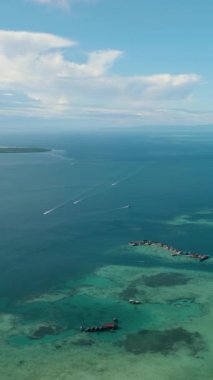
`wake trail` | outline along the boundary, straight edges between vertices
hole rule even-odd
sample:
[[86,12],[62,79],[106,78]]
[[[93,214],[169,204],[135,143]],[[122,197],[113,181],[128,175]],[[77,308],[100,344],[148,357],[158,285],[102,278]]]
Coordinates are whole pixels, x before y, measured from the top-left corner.
[[[84,201],[101,194],[109,190],[109,183],[103,182],[104,183],[100,184],[94,188],[91,188],[86,190],[82,192],[77,196],[70,199],[50,209],[43,212],[43,215],[47,215],[59,209],[60,208],[65,206],[72,202],[73,205],[76,205]],[[120,179],[112,183],[111,186],[116,186],[121,183],[130,179],[136,175],[142,170],[140,169],[131,174]],[[97,212],[100,213],[110,212],[121,209],[126,209],[130,208],[130,205],[125,205],[123,206],[104,211]]]
[[73,201],[73,203],[74,205],[79,203],[83,200],[80,199],[79,200]]
[[127,209],[131,207],[129,204],[124,206],[123,206],[118,209]]
[[[79,194],[78,198],[73,201],[73,204],[77,204],[91,198],[96,196],[106,191],[108,186],[108,183],[105,183],[105,182],[100,185],[90,189],[84,192]],[[83,196],[81,195],[86,195],[81,198],[79,198],[79,196]],[[104,184],[104,188],[102,190],[102,187]]]
[[43,212],[43,215],[47,215],[57,210],[58,209],[59,209],[67,205],[70,201],[68,201],[63,203],[62,203],[50,209]]
[[112,183],[111,184],[112,187],[114,187],[124,182],[129,180],[134,177],[141,172],[142,168],[141,168],[136,171],[130,174],[129,175],[117,180]]
[[132,207],[129,205],[123,205],[125,206],[115,207],[117,208],[104,209],[97,211],[88,213],[81,216],[75,219],[77,220],[85,218],[94,216],[98,215],[102,215],[111,213],[124,209],[128,209]]
[[[78,197],[73,197],[62,203],[54,207],[43,212],[43,215],[47,215],[67,205],[72,202],[72,204],[76,205],[81,202],[93,196],[94,196],[100,192],[98,191],[94,192],[95,189],[93,187],[82,192],[78,195]],[[81,195],[87,195],[84,197],[79,199],[79,196],[83,196]],[[93,193],[90,192],[94,191],[93,192]]]
[[121,181],[116,181],[112,183],[111,186],[117,186],[120,182]]

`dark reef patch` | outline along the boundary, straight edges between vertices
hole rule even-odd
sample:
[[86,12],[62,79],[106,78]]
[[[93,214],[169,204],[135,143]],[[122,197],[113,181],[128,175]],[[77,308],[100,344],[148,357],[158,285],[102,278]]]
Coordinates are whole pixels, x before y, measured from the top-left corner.
[[161,286],[166,286],[185,285],[190,279],[190,278],[180,273],[177,273],[171,272],[169,273],[161,273],[154,275],[149,276],[145,276],[143,277],[143,281],[146,286],[153,287],[153,288]]
[[181,307],[189,307],[196,302],[194,297],[187,297],[183,298],[179,298],[173,299],[168,301],[169,304],[174,306]]
[[184,347],[188,349],[191,355],[196,355],[205,348],[204,342],[201,336],[198,332],[190,332],[180,327],[178,328],[170,329],[162,331],[156,330],[145,330],[138,333],[128,334],[123,344],[126,351],[136,354],[155,353],[160,353],[165,356],[175,352],[182,347]]
[[19,360],[17,364],[17,366],[23,366],[25,364],[25,360]]
[[130,284],[130,285],[125,288],[119,295],[120,298],[124,300],[128,300],[128,299],[137,297],[138,293],[138,288],[137,290],[136,286]]
[[55,335],[63,330],[62,328],[58,326],[49,325],[45,325],[37,328],[29,337],[31,339],[40,339],[48,335]]
[[73,345],[82,346],[82,347],[85,346],[90,346],[94,344],[94,341],[90,339],[79,338],[79,339],[74,342],[72,342]]

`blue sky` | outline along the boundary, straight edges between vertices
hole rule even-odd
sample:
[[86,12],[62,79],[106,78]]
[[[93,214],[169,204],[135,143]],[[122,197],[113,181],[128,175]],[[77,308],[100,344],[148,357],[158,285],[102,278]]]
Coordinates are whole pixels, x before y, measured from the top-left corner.
[[213,123],[213,109],[212,105],[213,91],[212,65],[213,59],[213,0],[48,0],[8,0],[0,2],[0,122],[2,128],[23,126],[65,128],[86,128],[146,126],[153,125],[192,125]]

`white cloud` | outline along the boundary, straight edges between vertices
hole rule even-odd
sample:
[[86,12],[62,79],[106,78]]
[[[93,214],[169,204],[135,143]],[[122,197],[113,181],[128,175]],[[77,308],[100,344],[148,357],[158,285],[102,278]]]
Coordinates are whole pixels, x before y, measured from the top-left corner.
[[183,102],[191,96],[194,88],[200,81],[200,77],[195,74],[156,74],[148,76],[125,76],[113,75],[110,70],[119,58],[123,56],[123,52],[118,50],[103,50],[86,53],[84,63],[79,63],[66,58],[63,53],[64,49],[73,47],[77,42],[68,39],[59,37],[51,34],[9,31],[0,31],[0,101],[4,94],[13,94],[12,98],[4,96],[10,102],[6,108],[4,99],[0,113],[5,114],[20,114],[29,116],[50,117],[57,116],[69,118],[87,118],[114,117],[119,118],[126,117],[135,118],[139,120],[150,120],[167,114],[158,110],[165,108],[165,103],[173,102],[176,106],[179,102],[183,108]]
[[12,31],[0,30],[0,53],[10,56],[25,54],[27,54],[27,51],[32,52],[36,52],[41,53],[47,51],[51,49],[55,49],[72,46],[76,44],[76,42],[50,34],[46,33],[36,33],[21,31]]

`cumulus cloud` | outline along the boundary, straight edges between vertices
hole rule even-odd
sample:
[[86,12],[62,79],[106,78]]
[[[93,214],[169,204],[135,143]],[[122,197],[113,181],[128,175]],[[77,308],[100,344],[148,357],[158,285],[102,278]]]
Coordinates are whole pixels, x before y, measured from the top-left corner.
[[50,34],[46,33],[36,33],[21,31],[10,31],[0,30],[0,53],[8,55],[16,55],[27,54],[28,51],[41,52],[47,51],[51,49],[55,49],[72,46],[76,44],[76,42]]
[[[127,116],[141,118],[151,118],[154,114],[159,115],[156,104],[162,104],[162,102],[182,102],[192,94],[194,88],[200,81],[200,77],[196,74],[155,74],[148,76],[124,76],[114,75],[111,70],[116,61],[125,54],[119,50],[107,50],[93,51],[85,54],[84,63],[79,63],[65,57],[63,49],[69,49],[76,45],[75,41],[60,37],[51,34],[9,31],[0,31],[0,100],[2,104],[0,113],[31,115],[45,117],[51,117],[55,115],[68,118],[77,117],[101,117],[101,115],[111,115],[115,117]],[[5,98],[9,102],[7,108],[5,104]],[[10,93],[10,98],[4,95]]]

